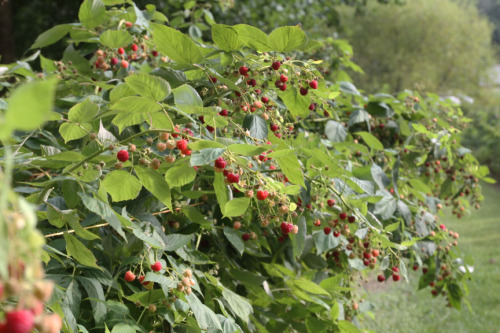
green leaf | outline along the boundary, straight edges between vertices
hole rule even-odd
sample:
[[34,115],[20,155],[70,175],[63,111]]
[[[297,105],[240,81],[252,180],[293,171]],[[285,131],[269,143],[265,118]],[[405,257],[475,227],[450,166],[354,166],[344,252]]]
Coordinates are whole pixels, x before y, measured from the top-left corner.
[[197,45],[187,36],[181,32],[172,28],[162,25],[155,24],[153,32],[153,41],[160,52],[166,55],[171,59],[180,64],[193,64],[201,62],[203,60],[203,56]]
[[249,321],[249,316],[253,311],[252,305],[248,301],[248,300],[243,297],[224,287],[222,291],[222,295],[227,302],[234,313],[246,323]]
[[159,240],[156,239],[152,237],[147,234],[141,229],[138,226],[134,225],[133,228],[133,234],[139,239],[148,244],[153,248],[159,249],[163,247]]
[[104,31],[100,36],[100,40],[101,44],[110,48],[114,48],[125,47],[133,42],[133,37],[127,31],[123,30],[109,30]]
[[258,146],[247,144],[232,144],[227,147],[228,150],[236,154],[244,156],[255,156],[260,154],[269,150],[269,147],[263,146]]
[[306,44],[308,40],[306,35],[300,26],[288,26],[284,27],[280,27],[272,31],[269,37],[270,43],[275,51],[282,52],[288,52],[300,49],[300,48]]
[[379,187],[381,190],[386,188],[390,183],[390,181],[383,170],[380,166],[374,163],[373,163],[371,167],[371,174],[375,182]]
[[68,33],[69,33],[72,28],[72,26],[68,24],[64,24],[60,25],[57,25],[45,31],[38,36],[33,44],[30,48],[33,49],[45,47],[51,45],[55,43],[61,39]]
[[111,106],[111,110],[115,110],[133,113],[135,114],[146,113],[151,113],[162,109],[161,105],[156,102],[155,100],[148,98],[136,96],[129,96],[121,99],[116,102]]
[[70,109],[68,113],[68,118],[71,122],[78,123],[86,123],[90,122],[99,111],[99,106],[91,102],[88,97],[84,102],[77,104]]
[[310,97],[304,96],[301,95],[298,89],[291,87],[285,91],[278,94],[294,118],[307,116],[311,112],[309,108],[311,101]]
[[225,183],[224,181],[224,177],[222,173],[216,173],[214,179],[214,184],[213,182],[214,189],[219,206],[221,211],[224,216],[225,214],[225,206],[226,204],[229,200],[228,191],[228,187]]
[[226,147],[222,144],[218,142],[210,140],[196,140],[198,141],[189,144],[189,148],[193,151],[197,151],[208,148],[224,148]]
[[111,333],[135,333],[137,332],[135,328],[126,324],[122,323],[118,323],[120,324],[115,325],[112,330]]
[[249,25],[243,24],[239,24],[232,27],[237,31],[239,39],[248,47],[256,51],[264,52],[268,52],[273,50],[273,48],[270,40],[266,33],[255,27]]
[[344,142],[347,136],[347,132],[343,124],[340,123],[332,120],[328,120],[325,126],[325,134],[330,141],[335,142]]
[[161,175],[153,169],[140,166],[135,166],[134,170],[137,176],[144,187],[149,191],[161,202],[168,208],[172,209],[171,196],[169,185]]
[[415,178],[413,178],[409,180],[409,182],[412,188],[418,191],[420,191],[426,194],[431,193],[433,193],[432,192],[428,186],[426,184],[419,180]]
[[371,133],[367,132],[357,132],[354,134],[361,136],[367,145],[371,148],[377,150],[383,150],[384,148],[383,144],[374,136]]
[[0,137],[4,138],[8,137],[13,130],[29,131],[37,128],[50,118],[52,110],[57,80],[49,80],[47,81],[36,81],[25,84],[14,90],[8,101],[8,108],[4,115],[5,119],[0,128]]
[[97,323],[101,323],[105,318],[107,311],[105,303],[106,299],[105,298],[103,289],[101,284],[94,279],[86,278],[88,277],[78,276],[78,280],[82,285],[86,291],[88,295],[92,307],[93,313],[94,318]]
[[93,267],[100,269],[100,268],[96,263],[96,259],[93,253],[83,244],[75,237],[69,234],[65,233],[64,238],[66,242],[66,248],[67,254],[83,265]]
[[118,219],[117,215],[110,206],[106,203],[98,199],[89,196],[85,194],[80,192],[79,194],[86,208],[98,215],[104,220],[109,223],[112,228],[115,229],[118,234],[124,238],[126,237],[122,229],[122,222]]
[[268,129],[266,121],[258,115],[249,114],[244,117],[243,123],[243,129],[250,131],[250,136],[256,139],[261,140],[266,140],[268,133]]
[[301,256],[303,252],[305,246],[307,231],[307,227],[306,220],[304,216],[301,216],[298,220],[298,232],[297,234],[293,236],[292,240],[293,252],[293,256],[297,258]]
[[206,330],[209,328],[216,328],[222,331],[222,328],[216,315],[212,310],[205,305],[201,303],[194,293],[189,294],[191,295],[186,295],[186,299],[190,307],[193,312],[195,317],[198,324],[201,329]]
[[250,198],[243,197],[241,198],[236,198],[231,200],[227,202],[224,208],[225,213],[223,214],[227,217],[234,217],[243,215],[246,211],[247,210],[250,203]]
[[120,134],[127,126],[129,126],[139,124],[146,121],[146,118],[149,114],[124,112],[119,114],[112,120],[112,124],[116,125],[119,129]]
[[315,232],[313,235],[314,242],[316,247],[317,254],[319,255],[325,252],[337,247],[338,246],[340,242],[339,238],[334,237],[332,232],[330,232],[327,236],[322,229],[319,231]]
[[274,158],[287,178],[288,178],[291,183],[299,185],[305,187],[304,177],[302,171],[301,166],[298,160],[295,149],[289,149],[273,152],[267,156]]
[[221,148],[206,148],[192,154],[191,157],[190,162],[191,166],[198,166],[210,164],[214,161],[225,152],[225,149]]
[[142,187],[141,182],[134,176],[128,172],[123,170],[116,170],[107,174],[101,185],[111,196],[113,201],[117,202],[122,201],[135,199],[138,195]]
[[183,111],[187,113],[199,113],[203,111],[203,102],[197,91],[189,85],[184,84],[172,90],[176,107]]
[[238,33],[233,27],[221,24],[214,24],[211,26],[212,30],[212,38],[216,45],[221,49],[225,51],[229,51],[238,50],[238,51],[242,48],[243,44],[239,38]]
[[338,323],[338,327],[340,331],[340,333],[361,333],[361,332],[355,325],[348,321],[343,320]]
[[192,235],[176,234],[166,235],[166,244],[164,248],[165,251],[175,251],[181,248],[190,242]]
[[303,290],[310,293],[315,294],[322,295],[330,297],[330,294],[324,289],[312,281],[308,280],[305,278],[299,278],[301,279],[294,280],[290,280],[293,284],[294,285]]
[[350,82],[342,81],[344,82],[340,82],[339,90],[344,93],[352,95],[360,95],[360,94],[356,87]]
[[92,125],[87,123],[78,125],[71,123],[64,123],[59,127],[59,132],[65,141],[66,142],[79,139],[86,136],[87,135],[92,131]]
[[224,228],[223,232],[226,237],[230,243],[233,247],[240,255],[241,256],[245,248],[243,241],[240,235],[235,229],[227,227],[224,227]]
[[143,73],[139,73],[137,74],[131,75],[126,78],[125,81],[130,88],[143,97],[150,98],[158,102],[164,100],[170,93],[170,86],[168,82],[163,79],[159,77],[150,75]]
[[160,301],[160,300],[165,298],[164,292],[160,289],[155,289],[151,290],[142,292],[136,292],[129,296],[124,296],[126,299],[134,303],[140,302],[141,304],[146,305],[152,304]]
[[348,123],[348,126],[351,127],[352,125],[365,122],[366,123],[368,123],[370,119],[370,115],[366,111],[358,109],[351,113]]
[[106,13],[105,6],[102,0],[85,0],[80,7],[78,16],[81,23],[86,27],[90,29],[94,28],[101,24],[108,19]]
[[195,178],[197,173],[195,169],[183,163],[174,166],[169,169],[168,170],[165,175],[165,179],[169,186],[170,187],[180,187],[187,184],[191,183]]

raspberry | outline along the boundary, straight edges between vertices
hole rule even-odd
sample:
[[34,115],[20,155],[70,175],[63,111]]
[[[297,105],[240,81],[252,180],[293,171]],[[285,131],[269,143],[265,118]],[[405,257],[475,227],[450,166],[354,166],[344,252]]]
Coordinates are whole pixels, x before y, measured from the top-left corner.
[[378,283],[379,282],[384,282],[385,280],[385,279],[384,275],[381,274],[377,276]]
[[344,212],[343,212],[339,214],[339,218],[342,220],[345,220],[347,218],[347,214]]
[[281,63],[278,61],[274,61],[276,62],[273,62],[271,66],[274,69],[272,70],[277,70],[281,67]]
[[239,69],[239,73],[242,75],[246,75],[248,73],[249,69],[245,66],[241,66]]
[[308,89],[306,88],[302,88],[304,87],[300,88],[300,94],[304,96],[306,96],[308,93]]
[[162,265],[161,262],[158,261],[156,262],[155,263],[151,265],[151,268],[152,270],[157,272],[161,270],[162,269]]
[[152,52],[152,56],[155,57],[157,57],[159,53],[157,52],[159,51],[153,50]]
[[327,202],[328,206],[333,207],[335,205],[336,201],[335,199],[329,199]]
[[125,274],[124,278],[127,282],[131,282],[135,280],[136,277],[134,273],[130,271],[127,271]]
[[310,112],[311,111],[314,111],[316,107],[315,103],[311,103],[309,107]]
[[280,81],[283,83],[286,83],[288,81],[288,77],[286,75],[282,74],[280,77]]
[[132,52],[133,50],[134,52],[138,50],[138,46],[136,44],[132,44],[131,48]]
[[293,230],[293,225],[292,223],[282,222],[280,226],[281,230],[283,234],[283,235],[287,235],[289,233]]
[[250,240],[251,237],[249,233],[244,233],[243,235],[242,233],[242,237],[243,241],[247,241]]
[[318,82],[315,80],[313,80],[309,82],[309,86],[313,89],[317,89],[318,87]]
[[400,275],[394,274],[392,275],[393,281],[395,281],[396,282],[400,280]]
[[326,235],[330,234],[331,230],[331,228],[329,227],[325,227],[323,230]]
[[119,62],[118,58],[114,57],[110,60],[111,65],[116,66]]
[[120,150],[117,154],[117,159],[122,162],[126,162],[129,158],[129,154],[128,151],[124,150]]
[[176,145],[177,149],[178,149],[182,151],[187,149],[187,146],[188,144],[187,140],[182,139],[182,140],[177,141]]
[[181,150],[181,153],[186,156],[190,156],[192,152],[192,151],[188,149],[183,149],[185,150]]
[[216,83],[217,82],[217,78],[212,76],[209,76],[209,80],[213,83]]
[[126,60],[122,60],[121,63],[121,67],[124,68],[128,68],[129,64]]
[[220,111],[219,114],[221,116],[222,116],[226,117],[228,114],[228,110],[226,109],[224,109]]
[[271,124],[270,129],[272,130],[270,131],[276,132],[279,128],[280,127],[276,124]]
[[118,47],[118,52],[121,56],[122,55],[125,53],[124,48],[120,47],[119,49]]
[[237,174],[232,173],[228,173],[227,178],[227,180],[231,183],[238,183],[239,181],[239,175]]
[[224,169],[227,165],[227,162],[221,157],[220,157],[215,160],[215,167],[220,169]]
[[125,22],[125,26],[128,28],[132,27],[133,25],[133,23],[131,22],[127,22],[129,21]]
[[267,97],[263,97],[262,96],[261,101],[266,104],[269,102],[269,98]]
[[13,311],[6,314],[6,332],[13,333],[30,333],[34,326],[34,316],[30,311],[26,310],[16,310],[18,311]]
[[257,199],[260,200],[265,200],[268,196],[269,195],[268,191],[264,190],[265,191],[258,191],[257,194]]
[[348,219],[349,224],[350,223],[354,223],[356,219],[355,220],[355,216],[349,216]]

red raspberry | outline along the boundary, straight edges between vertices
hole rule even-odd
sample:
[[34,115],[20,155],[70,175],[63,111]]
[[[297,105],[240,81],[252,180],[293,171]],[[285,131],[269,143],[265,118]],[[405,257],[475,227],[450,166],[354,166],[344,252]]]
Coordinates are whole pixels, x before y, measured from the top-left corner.
[[227,180],[231,183],[238,183],[239,181],[239,175],[237,174],[232,173],[228,173],[227,176]]
[[245,66],[241,66],[239,69],[239,73],[242,75],[246,75],[248,73],[249,69]]
[[28,333],[32,331],[34,327],[34,316],[30,311],[26,310],[16,310],[6,314],[6,332],[13,333]]
[[281,66],[281,62],[277,61],[276,61],[274,62],[273,62],[271,66],[273,69],[274,70],[278,70]]
[[155,263],[151,265],[151,268],[152,270],[157,272],[161,270],[162,269],[162,265],[161,262],[158,261],[156,262]]
[[220,169],[224,169],[227,165],[227,162],[221,157],[220,157],[215,160],[215,167]]
[[287,235],[289,233],[293,230],[293,225],[292,223],[282,222],[280,226],[281,230],[283,234],[283,235]]
[[392,275],[393,281],[395,281],[396,282],[400,280],[400,275],[394,274]]
[[213,133],[215,130],[215,128],[209,125],[207,125],[206,128],[210,133]]
[[259,155],[259,159],[261,162],[265,162],[269,159],[266,157],[266,153],[261,153],[263,154]]
[[217,82],[217,78],[212,76],[209,76],[209,80],[213,83],[216,83]]
[[394,273],[398,273],[399,272],[399,268],[395,266],[393,268],[392,266],[392,270]]
[[121,63],[121,67],[124,68],[128,68],[129,64],[126,60],[122,60]]
[[118,58],[114,57],[110,60],[111,65],[116,66],[119,62]]
[[309,107],[310,112],[311,111],[314,111],[316,107],[315,103],[311,103]]
[[325,227],[323,230],[326,235],[330,234],[331,230],[331,228],[329,227]]
[[159,51],[153,50],[152,52],[152,56],[155,57],[157,57],[159,53],[157,52]]
[[138,46],[136,44],[132,44],[131,48],[132,52],[133,50],[134,52],[138,50]]
[[244,233],[243,235],[242,233],[242,237],[243,241],[247,241],[250,240],[251,237],[249,233]]
[[176,144],[177,149],[178,149],[182,151],[187,149],[188,142],[186,142],[188,141],[183,139],[176,142]]
[[133,23],[131,22],[125,22],[125,25],[127,28],[131,28],[133,25]]
[[221,116],[222,116],[226,117],[228,114],[228,110],[226,109],[224,109],[220,111],[219,114]]
[[287,85],[284,83],[280,85],[279,88],[281,91],[285,91],[287,89]]
[[129,271],[126,272],[124,278],[127,282],[131,282],[135,280],[136,277],[134,273],[129,270]]
[[345,220],[347,218],[347,214],[344,212],[343,212],[339,214],[339,218],[342,220]]
[[188,149],[183,149],[185,150],[181,150],[181,153],[186,156],[190,156],[192,152],[192,151]]
[[267,97],[263,97],[262,96],[261,101],[266,104],[269,102],[269,98]]
[[280,81],[283,83],[286,83],[288,81],[288,77],[286,75],[282,74],[280,77]]
[[335,199],[329,199],[327,202],[328,206],[333,207],[335,205],[336,201]]
[[280,127],[276,124],[271,124],[270,129],[272,130],[270,131],[276,132],[279,128]]
[[300,94],[304,96],[306,96],[308,93],[308,89],[306,88],[302,88],[304,87],[300,88]]
[[118,47],[118,52],[121,56],[122,55],[125,53],[124,48],[120,47],[119,49]]
[[385,276],[381,274],[377,276],[378,283],[379,282],[384,282],[385,280]]
[[260,200],[265,200],[268,196],[269,195],[268,191],[264,190],[265,191],[258,191],[257,194],[257,199]]
[[120,150],[117,154],[117,159],[122,162],[126,162],[129,158],[129,154],[128,151],[124,150]]
[[313,89],[317,89],[318,87],[318,82],[315,80],[313,80],[309,82],[309,86]]
[[255,79],[250,79],[248,80],[247,81],[247,85],[254,87],[258,84],[257,83]]
[[349,224],[350,223],[354,223],[356,219],[355,216],[349,216],[348,219]]
[[334,231],[333,235],[335,236],[333,237],[339,237],[341,233],[340,231]]

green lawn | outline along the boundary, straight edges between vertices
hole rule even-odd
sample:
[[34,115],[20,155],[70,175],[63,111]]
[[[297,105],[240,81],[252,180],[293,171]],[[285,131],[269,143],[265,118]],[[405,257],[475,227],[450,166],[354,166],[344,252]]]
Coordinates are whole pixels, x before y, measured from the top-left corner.
[[471,313],[465,304],[461,311],[445,307],[444,297],[432,297],[428,288],[417,292],[418,276],[412,274],[410,284],[403,283],[393,284],[387,289],[367,295],[367,299],[377,307],[373,310],[374,320],[367,315],[364,320],[364,326],[380,333],[388,332],[393,333],[431,333],[435,332],[444,333],[450,332],[457,333],[496,333],[500,332],[500,188],[493,186],[483,186],[485,200],[481,209],[460,220],[452,218],[442,219],[449,228],[460,233],[460,244],[463,254],[472,257],[474,261],[474,267],[473,280],[469,283],[470,291],[468,299],[473,308]]

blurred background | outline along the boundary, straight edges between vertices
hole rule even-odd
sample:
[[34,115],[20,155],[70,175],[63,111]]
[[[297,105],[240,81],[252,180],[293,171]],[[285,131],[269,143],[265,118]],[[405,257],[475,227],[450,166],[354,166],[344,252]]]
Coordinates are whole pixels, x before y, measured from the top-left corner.
[[[210,36],[210,25],[214,22],[231,25],[241,23],[253,25],[267,32],[279,26],[300,24],[310,38],[322,42],[307,55],[324,60],[323,69],[327,78],[351,81],[366,93],[396,93],[407,89],[438,94],[442,97],[452,97],[471,120],[463,136],[463,144],[471,148],[480,162],[487,165],[496,179],[500,179],[500,30],[500,0],[205,0],[136,0],[137,7],[142,8],[149,4],[153,5],[170,19],[170,25],[187,33],[194,39],[201,42]],[[469,215],[466,219],[458,221],[449,214],[446,219],[448,227],[460,232],[464,250],[475,262],[474,280],[470,286],[470,309],[467,305],[460,311],[448,309],[441,298],[435,300],[427,291],[417,292],[416,279],[409,285],[402,284],[366,285],[368,302],[364,319],[366,326],[380,332],[500,332],[500,210],[499,206],[500,192],[495,184],[485,187],[485,201],[482,209]],[[76,22],[81,0],[0,0],[0,63],[9,63],[34,53],[28,49],[39,34],[57,24]],[[57,61],[67,45],[62,41],[44,49],[44,56]],[[123,3],[125,0],[100,0],[109,5]],[[350,60],[337,56],[348,52]],[[336,71],[339,67],[346,71]]]

